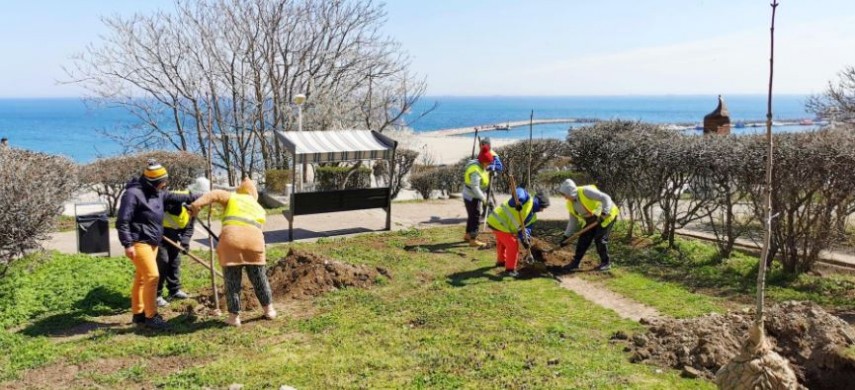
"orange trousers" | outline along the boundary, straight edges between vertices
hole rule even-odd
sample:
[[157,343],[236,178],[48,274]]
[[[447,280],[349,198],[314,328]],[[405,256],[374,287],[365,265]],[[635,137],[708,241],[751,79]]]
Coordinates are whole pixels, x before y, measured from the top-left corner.
[[153,318],[157,313],[156,299],[157,291],[157,286],[159,279],[159,274],[156,259],[159,247],[145,243],[133,243],[135,254],[132,260],[135,266],[135,273],[132,286],[131,295],[132,314],[145,313],[145,318]]
[[504,263],[505,268],[507,271],[511,271],[515,270],[518,256],[519,247],[519,243],[517,238],[514,234],[493,230],[496,239],[497,257],[497,263]]

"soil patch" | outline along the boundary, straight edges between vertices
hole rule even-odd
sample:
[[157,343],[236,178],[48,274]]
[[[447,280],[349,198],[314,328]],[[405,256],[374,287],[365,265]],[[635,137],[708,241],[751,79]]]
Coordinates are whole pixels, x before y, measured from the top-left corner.
[[[297,300],[315,297],[331,291],[350,287],[367,288],[375,284],[381,275],[391,279],[390,273],[385,268],[349,264],[335,260],[310,252],[302,250],[296,250],[291,248],[285,258],[279,259],[267,272],[275,303],[284,300]],[[250,282],[244,277],[241,294],[241,303],[244,310],[252,310],[259,306]],[[199,302],[208,307],[213,307],[213,295],[209,290],[201,294]],[[225,310],[225,300],[222,292],[220,292],[220,301],[221,309]]]
[[[774,351],[789,361],[801,384],[812,389],[832,389],[845,388],[855,381],[855,360],[846,356],[841,352],[855,344],[855,331],[841,319],[826,312],[816,304],[808,302],[783,302],[767,309],[765,330]],[[664,318],[641,321],[650,325],[647,333],[633,335],[627,350],[633,352],[631,361],[636,362],[648,361],[655,364],[681,369],[687,372],[696,370],[702,376],[712,379],[718,370],[740,352],[741,345],[748,336],[749,327],[754,317],[752,310],[721,314],[712,314],[697,318],[683,320]]]
[[12,382],[0,383],[0,388],[7,389],[24,389],[41,388],[45,389],[76,388],[101,388],[94,378],[100,376],[107,376],[139,366],[144,368],[147,378],[159,378],[192,367],[202,364],[210,359],[175,356],[167,356],[154,358],[132,357],[116,357],[108,359],[99,359],[77,365],[64,362],[41,367],[24,372],[19,380]]

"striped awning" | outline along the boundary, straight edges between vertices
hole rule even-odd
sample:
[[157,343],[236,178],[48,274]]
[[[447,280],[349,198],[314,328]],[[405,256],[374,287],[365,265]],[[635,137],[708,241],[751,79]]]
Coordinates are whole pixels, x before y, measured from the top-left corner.
[[317,163],[326,162],[347,161],[377,159],[389,159],[397,146],[397,142],[375,131],[369,130],[332,130],[328,131],[304,131],[300,132],[292,131],[287,132],[277,131],[276,135],[284,146],[295,159],[296,163],[309,162]]

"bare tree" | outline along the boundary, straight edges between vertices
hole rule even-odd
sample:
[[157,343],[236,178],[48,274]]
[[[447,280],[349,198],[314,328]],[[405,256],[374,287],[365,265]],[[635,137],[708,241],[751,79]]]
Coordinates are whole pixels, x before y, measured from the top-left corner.
[[125,108],[139,120],[128,132],[110,134],[129,150],[171,148],[208,155],[206,145],[211,141],[214,164],[226,172],[231,184],[242,176],[255,175],[267,169],[286,168],[288,162],[273,134],[274,130],[296,130],[298,119],[289,104],[298,93],[308,97],[302,120],[305,128],[318,130],[364,128],[381,131],[401,124],[401,119],[424,93],[426,84],[423,79],[409,72],[409,57],[397,41],[380,34],[386,15],[382,5],[368,0],[332,1],[308,0],[207,0],[196,2],[175,1],[174,10],[102,19],[109,31],[100,44],[90,46],[73,58],[73,63],[67,70],[70,80],[89,90],[92,103]]
[[826,89],[823,93],[811,96],[808,100],[807,105],[807,109],[812,112],[831,121],[835,125],[840,125],[845,126],[851,129],[855,123],[855,66],[847,66],[844,70],[840,71],[836,81],[829,81]]

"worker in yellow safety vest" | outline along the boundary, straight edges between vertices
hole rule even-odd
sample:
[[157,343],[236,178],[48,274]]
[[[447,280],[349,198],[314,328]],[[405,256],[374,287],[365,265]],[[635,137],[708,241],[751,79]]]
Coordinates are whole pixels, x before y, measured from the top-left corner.
[[277,313],[272,303],[272,293],[266,271],[266,251],[263,227],[266,220],[266,212],[258,202],[258,192],[253,181],[246,177],[233,192],[214,190],[201,197],[190,205],[191,211],[194,215],[203,207],[213,204],[218,204],[224,207],[220,238],[217,248],[218,259],[223,270],[227,306],[230,315],[226,322],[230,326],[241,326],[240,311],[241,307],[242,275],[245,269],[263,311],[263,318],[276,319]]
[[[156,303],[158,307],[167,306],[171,300],[187,299],[188,295],[181,288],[180,276],[181,254],[179,249],[161,240],[156,259],[159,275]],[[182,245],[185,249],[189,248],[190,241],[194,233],[194,219],[185,207],[180,204],[165,205],[163,221],[163,236]],[[199,196],[192,194],[189,190],[169,191],[175,194],[189,194],[194,201]],[[167,298],[163,297],[164,286],[167,291]]]
[[495,235],[497,246],[497,256],[496,267],[505,267],[505,271],[509,276],[518,277],[516,270],[520,241],[527,250],[530,244],[531,229],[529,227],[537,220],[536,213],[548,207],[549,203],[548,194],[541,192],[532,197],[524,188],[516,188],[518,204],[513,197],[493,210],[487,218],[487,223]]
[[564,243],[574,233],[582,229],[589,224],[596,222],[597,226],[586,231],[579,236],[573,261],[562,270],[567,271],[578,271],[582,258],[593,241],[594,242],[601,261],[596,270],[601,271],[606,271],[610,269],[611,265],[608,249],[608,238],[619,213],[619,209],[609,195],[601,191],[594,185],[587,185],[579,187],[571,179],[567,179],[559,186],[559,191],[567,201],[566,205],[570,216],[564,235]]
[[489,185],[490,178],[486,169],[493,162],[494,158],[490,151],[488,146],[482,147],[477,159],[470,160],[465,167],[464,174],[464,187],[462,193],[467,214],[467,221],[464,239],[473,247],[482,247],[486,244],[477,240],[482,210],[482,203],[488,202],[485,192]]

